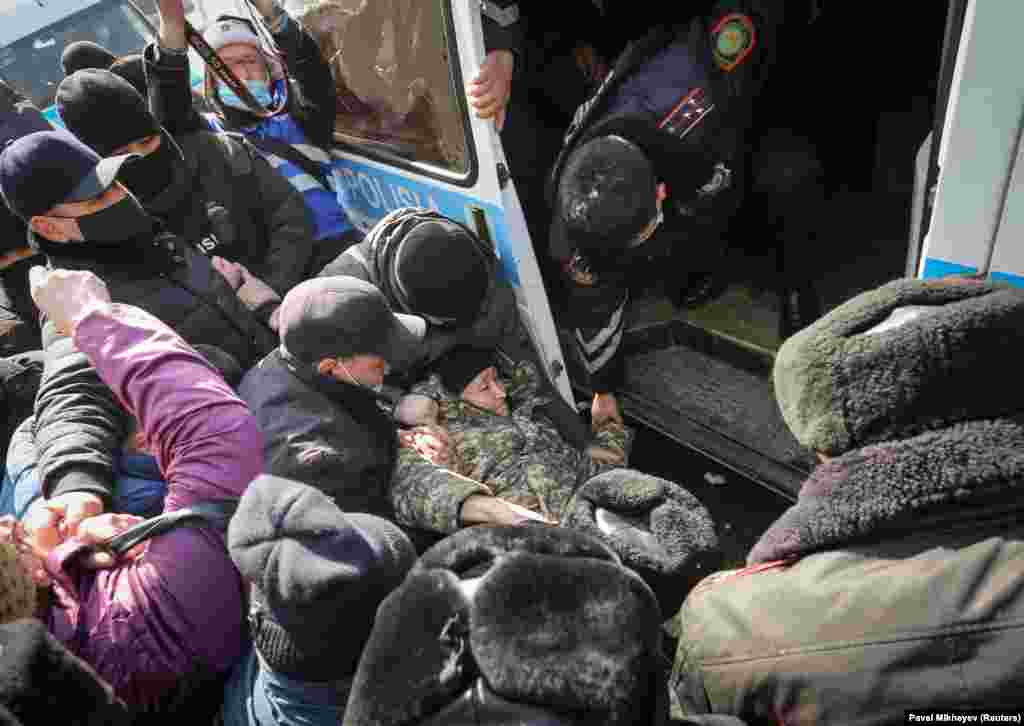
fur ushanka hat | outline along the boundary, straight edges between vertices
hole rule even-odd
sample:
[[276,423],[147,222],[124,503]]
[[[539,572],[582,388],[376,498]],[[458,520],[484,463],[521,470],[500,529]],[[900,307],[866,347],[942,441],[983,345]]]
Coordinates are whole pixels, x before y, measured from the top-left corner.
[[637,574],[622,566],[614,552],[598,540],[580,532],[541,525],[506,527],[484,525],[463,529],[425,551],[405,582],[380,605],[374,628],[361,658],[343,721],[347,726],[445,726],[508,723],[553,726],[584,724],[657,724],[656,713],[668,714],[660,630],[662,615],[652,592]]
[[866,445],[906,437],[961,421],[993,418],[1024,410],[1024,389],[1019,384],[1019,351],[1024,350],[1024,290],[977,279],[944,278],[931,280],[901,279],[858,295],[787,340],[777,353],[774,369],[775,392],[784,420],[801,444],[832,457]]

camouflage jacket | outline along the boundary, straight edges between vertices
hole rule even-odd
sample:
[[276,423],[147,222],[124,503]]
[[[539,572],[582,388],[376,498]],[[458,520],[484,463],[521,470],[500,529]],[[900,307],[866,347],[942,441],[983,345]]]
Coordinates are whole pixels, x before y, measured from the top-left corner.
[[[409,448],[400,449],[391,485],[391,499],[398,520],[404,524],[444,533],[455,532],[460,526],[459,515],[462,502],[473,494],[495,495],[559,521],[580,483],[613,466],[596,464],[586,453],[565,441],[548,418],[538,408],[551,401],[539,393],[541,381],[534,364],[524,361],[514,366],[503,366],[502,377],[506,385],[510,416],[500,416],[454,397],[444,389],[436,375],[413,388],[413,392],[434,397],[440,404],[440,423],[450,433],[452,449],[451,462],[447,468],[434,465]],[[595,432],[594,443],[620,453],[627,459],[633,436],[633,431],[620,424],[608,423]]]

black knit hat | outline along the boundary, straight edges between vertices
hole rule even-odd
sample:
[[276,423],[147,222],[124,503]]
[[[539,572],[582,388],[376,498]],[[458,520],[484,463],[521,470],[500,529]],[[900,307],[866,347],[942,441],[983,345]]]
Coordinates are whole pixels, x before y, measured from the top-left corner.
[[343,722],[348,726],[399,726],[448,723],[489,723],[478,716],[462,722],[445,711],[462,713],[465,702],[479,708],[497,699],[507,723],[652,724],[656,713],[667,715],[661,648],[661,612],[650,589],[602,543],[580,532],[545,526],[506,527],[480,526],[459,531],[425,552],[406,581],[382,603],[355,678]]
[[125,80],[146,100],[148,92],[143,55],[139,52],[121,57],[108,67],[111,72]]
[[58,113],[68,129],[103,157],[109,156],[116,149],[159,133],[159,126],[148,108],[146,100],[124,79],[107,70],[85,69],[66,77],[58,86],[55,98]]
[[130,723],[125,705],[117,699],[111,687],[86,663],[68,650],[49,634],[42,623],[33,619],[24,619],[0,626],[0,704],[27,726],[35,724],[68,724],[113,726]]
[[244,578],[252,584],[251,632],[257,649],[270,668],[298,680],[321,682],[351,677],[372,626],[378,605],[402,580],[415,561],[415,550],[405,534],[394,524],[369,514],[343,513],[325,494],[305,484],[263,474],[249,485],[228,528],[229,553]]
[[482,371],[497,364],[497,357],[494,350],[475,348],[466,346],[455,347],[436,362],[436,369],[445,388],[453,395],[460,396],[465,387]]
[[84,40],[71,43],[66,46],[61,56],[61,66],[66,77],[81,69],[107,69],[117,58],[112,52],[100,45],[90,41]]
[[401,303],[404,312],[421,316],[436,325],[468,325],[477,318],[492,282],[494,262],[466,227],[438,215],[431,215],[417,218],[394,243],[394,251],[387,270],[393,291]]

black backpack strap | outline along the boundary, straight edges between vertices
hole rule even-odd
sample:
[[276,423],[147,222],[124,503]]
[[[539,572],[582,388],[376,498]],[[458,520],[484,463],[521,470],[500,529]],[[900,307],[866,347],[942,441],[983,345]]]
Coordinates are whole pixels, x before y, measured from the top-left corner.
[[96,549],[109,552],[117,556],[122,556],[133,547],[145,541],[181,526],[205,526],[212,527],[220,531],[226,531],[227,525],[237,506],[237,500],[207,500],[195,504],[190,507],[159,515],[141,522],[119,534],[102,544],[94,546]]
[[272,154],[294,164],[321,184],[325,190],[331,191],[332,187],[320,164],[307,156],[293,146],[277,139],[249,137],[248,141],[257,148],[266,153]]

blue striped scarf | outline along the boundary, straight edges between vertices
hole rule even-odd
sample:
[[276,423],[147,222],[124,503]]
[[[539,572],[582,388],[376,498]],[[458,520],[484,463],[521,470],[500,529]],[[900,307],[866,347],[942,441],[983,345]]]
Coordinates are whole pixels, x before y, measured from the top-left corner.
[[[266,152],[260,152],[272,167],[284,176],[295,189],[301,193],[314,221],[316,240],[338,237],[355,228],[345,211],[350,193],[334,169],[331,157],[320,147],[310,144],[303,130],[290,113],[285,113],[263,120],[257,124],[240,130],[244,135],[259,138],[268,138],[287,143],[301,153],[319,164],[323,170],[323,175],[330,183],[332,189],[325,189],[321,183],[292,162]],[[217,115],[209,114],[205,116],[208,124],[214,131],[225,131],[222,121]],[[274,84],[273,91],[275,103],[284,91],[284,80],[277,80]]]

